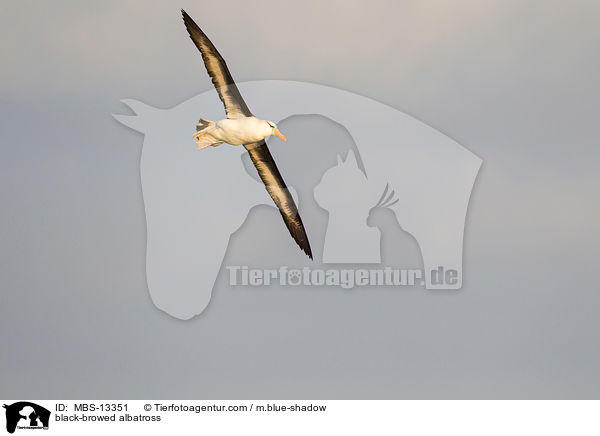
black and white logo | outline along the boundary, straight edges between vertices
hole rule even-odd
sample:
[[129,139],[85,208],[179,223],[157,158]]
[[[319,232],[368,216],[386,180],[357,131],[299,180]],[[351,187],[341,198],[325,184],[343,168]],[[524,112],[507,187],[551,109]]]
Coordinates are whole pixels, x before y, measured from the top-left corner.
[[10,433],[14,433],[16,429],[48,429],[51,412],[43,407],[31,402],[21,401],[8,405],[2,405],[6,410],[6,430]]

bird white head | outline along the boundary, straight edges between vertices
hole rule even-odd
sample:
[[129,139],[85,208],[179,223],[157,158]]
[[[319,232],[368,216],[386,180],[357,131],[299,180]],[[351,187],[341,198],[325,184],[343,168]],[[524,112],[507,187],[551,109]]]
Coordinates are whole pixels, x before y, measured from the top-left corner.
[[276,124],[271,121],[265,121],[265,122],[268,127],[268,129],[269,133],[265,136],[269,136],[273,135],[278,137],[284,141],[288,140],[287,139],[286,136],[281,133],[278,128]]

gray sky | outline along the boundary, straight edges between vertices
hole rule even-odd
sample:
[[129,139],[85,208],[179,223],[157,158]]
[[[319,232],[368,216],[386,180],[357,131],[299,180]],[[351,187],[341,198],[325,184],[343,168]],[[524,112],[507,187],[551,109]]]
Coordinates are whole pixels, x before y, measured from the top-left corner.
[[[333,1],[285,5],[280,2],[183,2],[179,4],[107,1],[94,6],[77,2],[4,2],[0,7],[0,178],[0,252],[2,352],[0,358],[0,397],[45,398],[104,397],[265,398],[597,398],[600,387],[597,307],[600,303],[596,265],[599,259],[599,181],[598,114],[600,62],[596,52],[600,42],[598,1],[431,1],[369,2],[359,7]],[[456,293],[369,291],[323,293],[316,305],[314,295],[271,291],[218,293],[203,316],[188,322],[176,321],[155,308],[147,295],[144,272],[145,220],[138,174],[142,136],[119,125],[110,114],[127,112],[118,100],[129,97],[160,107],[168,108],[212,86],[181,22],[179,8],[184,6],[217,45],[237,80],[280,79],[307,81],[342,88],[399,108],[450,136],[485,160],[472,196],[465,234],[464,288]],[[256,228],[271,211],[261,209],[252,218]]]

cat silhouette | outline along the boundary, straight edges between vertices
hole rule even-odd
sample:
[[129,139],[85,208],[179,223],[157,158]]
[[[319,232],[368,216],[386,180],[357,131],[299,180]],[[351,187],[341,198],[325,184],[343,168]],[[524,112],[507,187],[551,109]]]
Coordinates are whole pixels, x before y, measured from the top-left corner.
[[380,263],[380,231],[376,228],[368,227],[366,223],[373,201],[374,187],[370,185],[366,176],[359,167],[354,153],[351,149],[344,160],[338,155],[337,165],[327,170],[324,174],[321,181],[314,191],[314,197],[318,204],[329,212],[329,217],[323,252],[323,263]]

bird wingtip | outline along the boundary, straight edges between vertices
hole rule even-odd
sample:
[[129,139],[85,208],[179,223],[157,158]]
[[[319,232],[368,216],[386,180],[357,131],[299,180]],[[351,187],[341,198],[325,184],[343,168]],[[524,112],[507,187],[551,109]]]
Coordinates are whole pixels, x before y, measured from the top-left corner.
[[314,260],[311,248],[307,239],[306,244],[307,245],[302,245],[298,244],[303,252],[312,260]]

